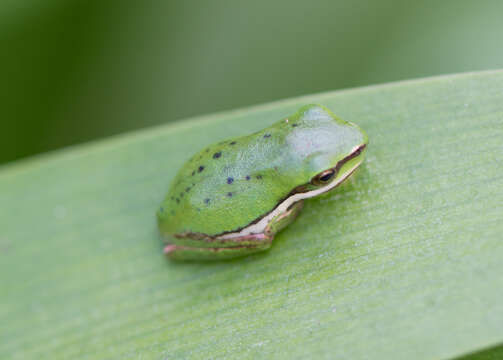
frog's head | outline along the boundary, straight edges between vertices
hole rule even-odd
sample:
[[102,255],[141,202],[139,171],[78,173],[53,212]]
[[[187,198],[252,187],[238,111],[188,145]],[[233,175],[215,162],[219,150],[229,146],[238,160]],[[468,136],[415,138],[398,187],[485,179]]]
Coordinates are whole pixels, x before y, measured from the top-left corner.
[[296,164],[298,176],[297,180],[303,187],[297,190],[303,192],[317,190],[321,193],[332,189],[352,174],[355,169],[362,163],[368,139],[364,131],[355,124],[343,120],[334,115],[331,111],[321,105],[306,105],[288,120],[295,126],[286,138],[293,159],[292,163]]

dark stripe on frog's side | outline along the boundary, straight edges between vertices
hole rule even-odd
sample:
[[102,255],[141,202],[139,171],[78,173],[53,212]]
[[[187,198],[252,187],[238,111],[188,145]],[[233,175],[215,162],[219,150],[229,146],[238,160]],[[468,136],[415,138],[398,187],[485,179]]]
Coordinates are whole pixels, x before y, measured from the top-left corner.
[[[245,226],[229,231],[225,231],[215,235],[209,236],[205,234],[188,232],[186,233],[176,234],[172,235],[177,238],[183,238],[187,237],[196,240],[203,240],[209,242],[219,241],[225,242],[217,238],[224,235],[241,232],[244,229],[248,227],[257,223],[272,212],[282,203],[287,199],[296,194],[308,192],[313,189],[309,189],[310,183],[305,183],[295,188],[289,193],[278,201],[274,207],[270,210],[261,216],[249,223]],[[335,167],[333,167],[335,173],[335,177],[337,176],[339,171],[344,164],[354,158],[358,156],[365,148],[367,144],[362,144],[352,153],[339,161],[338,162]]]

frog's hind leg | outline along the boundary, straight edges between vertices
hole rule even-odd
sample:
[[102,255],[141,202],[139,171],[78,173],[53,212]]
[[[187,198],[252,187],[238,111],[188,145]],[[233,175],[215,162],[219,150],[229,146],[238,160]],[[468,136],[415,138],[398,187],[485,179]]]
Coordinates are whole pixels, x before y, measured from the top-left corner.
[[164,249],[165,254],[172,259],[181,260],[221,260],[230,259],[250,254],[268,249],[271,246],[272,238],[263,234],[257,234],[238,237],[232,240],[240,245],[232,246],[210,247],[196,247],[170,244],[166,245]]
[[169,244],[165,246],[164,253],[173,259],[182,260],[224,260],[247,255],[265,250],[271,247],[272,241],[276,233],[285,227],[293,221],[303,207],[303,202],[300,201],[291,205],[285,212],[278,215],[272,219],[265,229],[263,233],[257,234],[252,234],[234,237],[230,240],[219,240],[220,244],[214,238],[215,243],[208,247],[197,247],[192,244],[182,245]]

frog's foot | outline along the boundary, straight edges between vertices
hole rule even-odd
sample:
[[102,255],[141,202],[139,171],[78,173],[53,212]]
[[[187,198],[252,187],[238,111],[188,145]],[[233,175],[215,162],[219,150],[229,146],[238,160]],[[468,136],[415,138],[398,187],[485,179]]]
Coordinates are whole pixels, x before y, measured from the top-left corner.
[[169,244],[165,246],[164,251],[165,254],[172,259],[181,260],[218,260],[229,259],[246,255],[268,249],[271,245],[273,237],[262,234],[255,234],[232,239],[234,245],[230,246],[220,245],[216,242],[214,247],[196,247],[181,245]]

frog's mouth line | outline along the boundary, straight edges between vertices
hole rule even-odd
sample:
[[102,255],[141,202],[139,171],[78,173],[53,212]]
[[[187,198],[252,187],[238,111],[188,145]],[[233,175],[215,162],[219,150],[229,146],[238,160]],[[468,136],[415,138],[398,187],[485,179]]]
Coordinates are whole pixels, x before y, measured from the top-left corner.
[[245,227],[231,232],[227,232],[214,236],[213,239],[220,240],[245,237],[251,235],[258,234],[264,231],[268,224],[273,218],[286,211],[295,203],[304,199],[316,196],[331,190],[335,188],[352,174],[359,166],[362,163],[363,159],[357,163],[337,179],[337,176],[340,170],[347,162],[360,155],[367,145],[363,144],[356,147],[351,154],[338,162],[334,168],[336,179],[324,187],[313,190],[307,190],[309,183],[299,186],[291,192],[283,199],[279,201],[277,206],[267,214],[255,220]]

